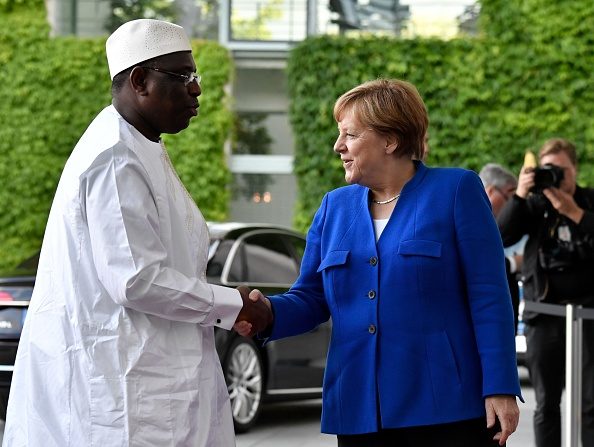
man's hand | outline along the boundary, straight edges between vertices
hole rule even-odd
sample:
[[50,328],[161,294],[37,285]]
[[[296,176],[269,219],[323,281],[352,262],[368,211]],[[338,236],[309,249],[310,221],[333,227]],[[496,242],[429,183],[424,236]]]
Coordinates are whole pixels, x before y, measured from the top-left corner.
[[236,287],[240,294],[243,301],[243,306],[238,316],[234,325],[234,329],[242,336],[252,336],[265,330],[272,322],[273,316],[270,302],[259,290],[255,289],[250,292],[249,288],[245,286]]
[[534,185],[534,168],[530,167],[523,167],[520,173],[518,181],[517,189],[515,194],[520,197],[525,199],[531,189]]
[[566,216],[578,225],[581,220],[585,211],[577,205],[572,195],[560,189],[551,187],[543,190],[543,193],[558,213]]
[[511,395],[494,395],[488,396],[485,400],[485,404],[487,420],[487,427],[492,428],[498,419],[501,427],[501,431],[496,433],[493,439],[499,442],[500,447],[504,445],[511,434],[516,430],[519,420],[519,409],[516,401],[516,397]]

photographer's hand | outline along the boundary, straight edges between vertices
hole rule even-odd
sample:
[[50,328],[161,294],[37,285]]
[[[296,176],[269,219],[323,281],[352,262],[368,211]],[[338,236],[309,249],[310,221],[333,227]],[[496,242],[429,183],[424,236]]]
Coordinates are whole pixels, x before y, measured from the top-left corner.
[[564,215],[577,224],[580,222],[584,214],[584,210],[577,205],[572,195],[557,188],[545,188],[543,193],[558,213]]
[[529,192],[534,185],[534,168],[530,167],[523,167],[520,173],[518,181],[518,185],[515,194],[525,200]]

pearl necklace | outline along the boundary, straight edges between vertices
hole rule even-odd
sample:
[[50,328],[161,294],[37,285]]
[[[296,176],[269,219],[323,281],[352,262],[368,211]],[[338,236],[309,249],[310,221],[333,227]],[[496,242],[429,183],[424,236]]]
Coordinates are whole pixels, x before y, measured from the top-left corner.
[[392,202],[396,200],[400,197],[400,193],[395,196],[389,199],[383,201],[379,201],[372,199],[372,202],[380,205],[387,204]]

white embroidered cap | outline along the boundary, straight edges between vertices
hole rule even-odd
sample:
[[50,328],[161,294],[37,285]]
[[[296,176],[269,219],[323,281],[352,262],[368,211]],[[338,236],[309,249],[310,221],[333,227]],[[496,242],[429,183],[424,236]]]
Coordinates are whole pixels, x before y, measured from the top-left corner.
[[163,21],[150,19],[139,19],[124,23],[110,35],[106,42],[106,51],[111,80],[117,74],[139,63],[155,57],[181,51],[191,51],[191,44],[182,26]]

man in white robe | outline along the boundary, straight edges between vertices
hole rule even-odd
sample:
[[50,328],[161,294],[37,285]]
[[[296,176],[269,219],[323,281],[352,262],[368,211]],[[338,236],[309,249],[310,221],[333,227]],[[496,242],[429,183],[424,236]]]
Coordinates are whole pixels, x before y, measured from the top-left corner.
[[229,330],[238,319],[270,318],[265,304],[248,301],[246,292],[205,283],[209,236],[205,220],[175,173],[160,137],[161,133],[176,133],[186,128],[198,109],[201,89],[189,41],[182,28],[166,22],[142,19],[126,23],[111,35],[106,45],[112,84],[113,103],[98,114],[77,144],[65,166],[52,205],[43,242],[36,284],[19,346],[12,383],[3,445],[7,447],[73,447],[152,446],[225,447],[235,445],[229,397],[214,344],[214,325]]

